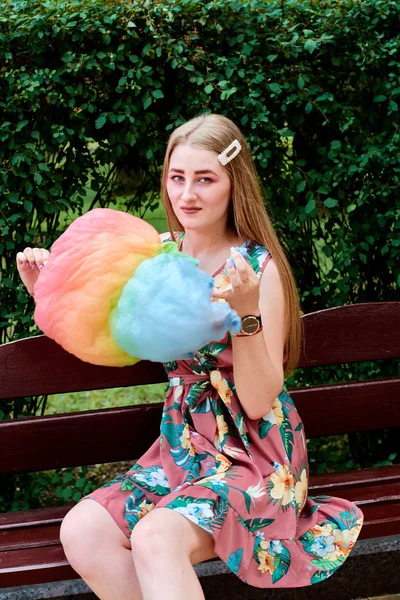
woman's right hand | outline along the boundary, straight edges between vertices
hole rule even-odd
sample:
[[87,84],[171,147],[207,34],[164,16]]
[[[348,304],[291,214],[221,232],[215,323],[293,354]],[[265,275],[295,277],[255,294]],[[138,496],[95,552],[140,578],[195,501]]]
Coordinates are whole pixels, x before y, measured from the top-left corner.
[[16,257],[17,261],[17,268],[20,276],[29,293],[33,296],[34,294],[34,286],[39,276],[41,270],[46,263],[50,256],[50,252],[43,248],[34,248],[26,247],[23,252],[18,252]]

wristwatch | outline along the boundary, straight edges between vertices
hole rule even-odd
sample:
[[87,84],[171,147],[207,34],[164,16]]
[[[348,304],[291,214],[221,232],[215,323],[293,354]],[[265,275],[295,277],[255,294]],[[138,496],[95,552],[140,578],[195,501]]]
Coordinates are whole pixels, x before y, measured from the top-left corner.
[[262,328],[262,323],[261,316],[253,315],[246,315],[241,320],[241,327],[240,332],[236,334],[231,334],[234,336],[250,336],[255,334],[259,332]]

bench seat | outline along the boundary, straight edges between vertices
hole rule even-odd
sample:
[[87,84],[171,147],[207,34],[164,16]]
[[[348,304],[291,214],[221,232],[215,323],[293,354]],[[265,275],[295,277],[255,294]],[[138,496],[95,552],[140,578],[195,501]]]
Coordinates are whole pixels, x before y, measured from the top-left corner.
[[[59,540],[59,532],[61,521],[74,504],[65,506],[0,514],[0,587],[15,586],[18,579],[18,585],[23,585],[79,578],[78,574],[68,564]],[[336,495],[350,500],[360,506],[365,516],[365,522],[360,535],[360,539],[369,539],[385,535],[400,534],[400,464],[387,467],[383,467],[338,473],[312,475],[310,479],[309,495]]]

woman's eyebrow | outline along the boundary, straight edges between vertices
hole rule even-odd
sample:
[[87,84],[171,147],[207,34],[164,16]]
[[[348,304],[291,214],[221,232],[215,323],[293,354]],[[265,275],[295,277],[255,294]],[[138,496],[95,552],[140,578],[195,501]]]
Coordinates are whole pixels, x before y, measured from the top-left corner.
[[[195,174],[200,174],[211,173],[217,176],[217,174],[213,171],[210,169],[206,169],[202,170],[199,170],[195,171]],[[170,171],[174,171],[178,173],[184,174],[184,170],[179,169],[175,168],[171,168]]]

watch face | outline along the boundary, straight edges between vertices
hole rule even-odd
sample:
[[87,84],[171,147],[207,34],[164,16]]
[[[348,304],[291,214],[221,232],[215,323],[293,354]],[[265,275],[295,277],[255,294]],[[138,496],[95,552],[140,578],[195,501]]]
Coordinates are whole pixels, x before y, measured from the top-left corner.
[[241,328],[244,333],[249,334],[256,333],[260,327],[260,324],[258,320],[255,316],[247,316],[242,320],[242,324]]

